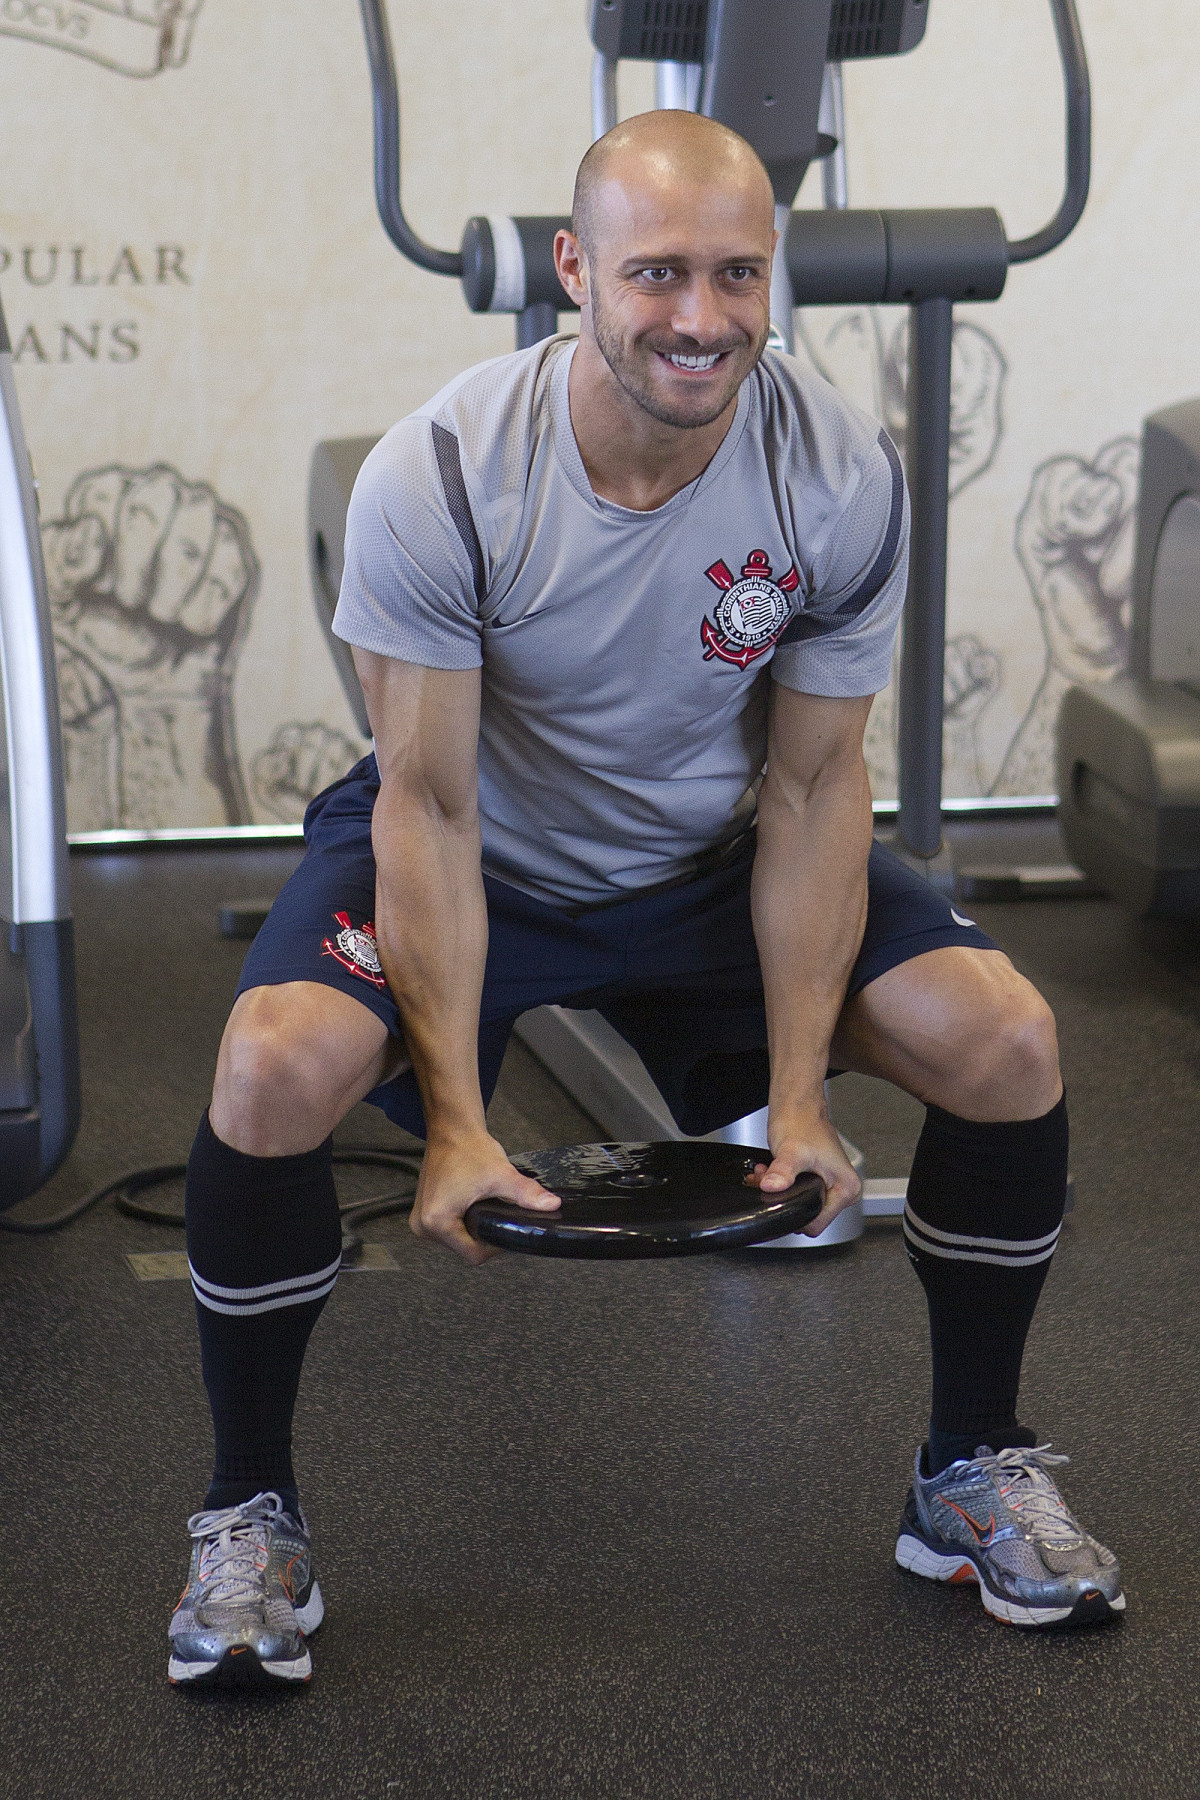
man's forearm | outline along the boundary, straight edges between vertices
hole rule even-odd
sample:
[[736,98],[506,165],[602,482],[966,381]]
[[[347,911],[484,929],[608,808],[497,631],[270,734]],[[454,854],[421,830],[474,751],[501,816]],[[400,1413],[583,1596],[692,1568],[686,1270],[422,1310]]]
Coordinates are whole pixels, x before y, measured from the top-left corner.
[[829,1046],[863,934],[867,899],[866,872],[872,833],[871,794],[860,754],[834,760],[819,771],[807,787],[769,769],[759,796],[758,844],[752,882],[752,913],[766,1001],[773,1115],[820,1106]]
[[478,1025],[489,926],[480,866],[480,838],[476,816],[451,818],[432,807],[394,803],[383,810],[377,805],[373,834],[377,868],[376,926],[380,960],[401,1015],[407,1048],[421,1092],[429,1138],[458,1136],[486,1129],[478,1075]]

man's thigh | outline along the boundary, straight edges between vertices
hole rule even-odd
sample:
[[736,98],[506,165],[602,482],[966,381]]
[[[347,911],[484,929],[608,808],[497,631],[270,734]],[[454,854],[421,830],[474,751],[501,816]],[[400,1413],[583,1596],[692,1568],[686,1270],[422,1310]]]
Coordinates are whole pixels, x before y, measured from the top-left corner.
[[[364,1008],[372,1016],[367,1039],[379,1046],[381,1080],[362,1095],[403,1128],[423,1137],[424,1121],[418,1088],[404,1048],[401,1018],[380,964],[375,933],[376,869],[371,843],[371,816],[377,780],[338,783],[326,808],[315,802],[306,826],[308,845],[303,860],[278,896],[243,965],[231,1026],[255,1012],[275,1018],[291,1007],[298,1028],[324,1005],[346,1043],[365,1038],[354,1026],[354,1014]],[[489,941],[479,1032],[479,1072],[485,1104],[490,1100],[513,1022],[526,1009],[610,983],[621,962],[612,924],[577,920],[487,878]]]
[[[741,865],[708,883],[680,889],[655,903],[633,960],[636,976],[624,991],[598,1000],[601,1010],[641,1054],[682,1130],[700,1135],[766,1105],[769,1081],[765,1008],[750,907],[751,854]],[[854,996],[876,991],[894,971],[941,951],[1006,963],[993,941],[970,919],[883,846],[872,847],[868,871],[868,912],[863,942],[850,977],[847,1017],[870,1018],[870,1006],[855,1006]],[[858,1037],[851,1044],[844,1031],[834,1044],[833,1068],[858,1068],[863,1058]],[[890,1065],[885,1078],[897,1078]]]
[[1061,1091],[1053,1018],[1045,1001],[980,927],[888,850],[876,844],[871,857],[870,898],[865,935],[830,1052],[834,1066],[887,1079],[924,1101],[977,1120],[1038,1117],[1055,1104]]
[[307,851],[276,899],[245,960],[226,1038],[231,1045],[241,1039],[252,1062],[254,1041],[278,1035],[307,1051],[313,1038],[326,1046],[325,1083],[331,1097],[361,1086],[360,1075],[375,1071],[383,1085],[368,1092],[400,1124],[415,1131],[421,1125],[419,1098],[406,1061],[399,1013],[381,968],[374,929],[376,871],[371,841],[371,818],[379,781],[371,757],[312,802],[305,824]]
[[959,947],[935,949],[897,963],[847,1001],[834,1035],[830,1058],[838,1068],[887,1079],[924,1102],[969,1119],[999,1121],[1040,1118],[1056,1104],[1062,1092],[1054,1017],[1041,995],[1001,951]]

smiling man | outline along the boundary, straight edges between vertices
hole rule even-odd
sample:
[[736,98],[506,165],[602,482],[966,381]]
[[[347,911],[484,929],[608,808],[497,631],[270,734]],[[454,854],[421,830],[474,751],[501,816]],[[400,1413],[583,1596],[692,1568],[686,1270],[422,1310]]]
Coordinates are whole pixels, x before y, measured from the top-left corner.
[[895,1082],[928,1108],[911,1175],[905,1243],[929,1299],[934,1401],[896,1544],[902,1566],[939,1580],[977,1580],[989,1613],[1022,1626],[1102,1620],[1124,1607],[1116,1559],[1073,1521],[1049,1471],[1057,1461],[1015,1415],[1023,1343],[1062,1222],[1068,1131],[1049,1008],[986,936],[873,840],[862,737],[873,694],[886,683],[905,584],[907,509],[900,459],[880,426],[789,357],[766,351],[773,233],[771,185],[750,147],[723,127],[684,112],[635,117],[593,147],[580,168],[572,224],[556,245],[561,282],[580,307],[579,341],[561,337],[470,370],[385,436],[364,464],[352,501],[336,630],[354,646],[375,734],[375,752],[309,807],[306,855],[249,953],[189,1168],[187,1233],[217,1457],[170,1643],[173,1680],[307,1679],[309,1635],[324,1613],[291,1459],[291,1421],[307,1339],[337,1275],[340,1242],[329,1134],[363,1097],[427,1141],[412,1229],[477,1263],[486,1253],[464,1230],[466,1208],[488,1194],[547,1210],[559,1201],[512,1167],[484,1117],[513,1021],[545,1001],[599,1008],[641,1053],[685,1132],[702,1134],[769,1101],[767,1191],[815,1169],[827,1187],[817,1235],[859,1192],[824,1103],[826,1069],[854,1069]]

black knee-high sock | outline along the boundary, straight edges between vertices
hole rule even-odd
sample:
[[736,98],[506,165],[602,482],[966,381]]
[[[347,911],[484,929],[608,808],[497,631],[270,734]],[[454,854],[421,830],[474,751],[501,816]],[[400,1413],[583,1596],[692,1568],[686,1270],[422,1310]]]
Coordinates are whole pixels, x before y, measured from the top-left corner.
[[1025,1339],[1061,1228],[1067,1181],[1068,1128],[1065,1099],[1040,1119],[1000,1123],[972,1123],[930,1105],[910,1174],[904,1227],[907,1251],[926,1291],[931,1329],[933,1388],[929,1441],[929,1467],[932,1474],[985,1443],[994,1450],[1036,1441],[1017,1421],[1016,1405]]
[[188,1164],[186,1195],[187,1244],[201,1345],[203,1374],[213,1417],[216,1462],[205,1505],[228,1506],[272,1488],[292,1511],[296,1508],[296,1484],[291,1457],[292,1417],[307,1341],[339,1271],[341,1232],[332,1172],[331,1139],[308,1154],[268,1158],[241,1154],[216,1137],[205,1113]]

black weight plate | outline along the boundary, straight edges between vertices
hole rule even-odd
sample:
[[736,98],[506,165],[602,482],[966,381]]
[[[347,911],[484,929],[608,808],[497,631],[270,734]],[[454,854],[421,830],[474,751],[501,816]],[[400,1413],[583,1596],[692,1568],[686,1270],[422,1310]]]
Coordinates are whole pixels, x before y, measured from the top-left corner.
[[765,1195],[744,1181],[757,1162],[770,1162],[770,1151],[720,1143],[677,1141],[577,1145],[514,1156],[514,1165],[561,1198],[562,1208],[552,1213],[535,1212],[501,1200],[479,1200],[467,1212],[464,1223],[477,1240],[513,1251],[559,1257],[626,1259],[725,1250],[797,1232],[813,1220],[823,1204],[824,1188],[818,1176],[805,1174],[786,1192]]

